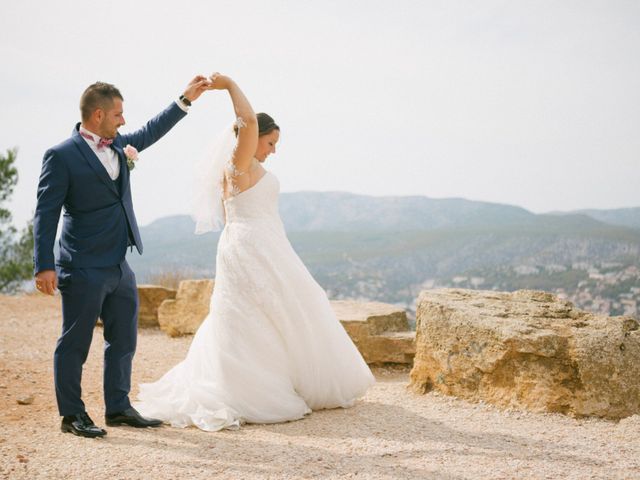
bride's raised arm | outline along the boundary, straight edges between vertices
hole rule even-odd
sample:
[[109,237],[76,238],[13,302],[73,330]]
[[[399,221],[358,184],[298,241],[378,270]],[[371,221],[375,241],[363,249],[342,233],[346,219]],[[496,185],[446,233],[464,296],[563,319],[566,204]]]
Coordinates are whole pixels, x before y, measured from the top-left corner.
[[256,115],[250,103],[240,88],[230,77],[222,75],[218,73],[214,73],[210,78],[212,83],[210,89],[227,90],[231,98],[237,120],[238,130],[238,138],[236,147],[233,158],[233,163],[238,171],[243,172],[249,169],[257,148],[259,132]]

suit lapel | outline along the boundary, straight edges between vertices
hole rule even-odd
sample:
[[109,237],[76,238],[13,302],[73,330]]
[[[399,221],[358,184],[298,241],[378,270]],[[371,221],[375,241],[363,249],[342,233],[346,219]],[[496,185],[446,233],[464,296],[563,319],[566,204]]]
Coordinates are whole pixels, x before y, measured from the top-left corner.
[[102,181],[117,195],[119,195],[117,189],[110,177],[107,171],[93,151],[86,142],[80,135],[76,126],[72,135],[73,140],[87,162]]

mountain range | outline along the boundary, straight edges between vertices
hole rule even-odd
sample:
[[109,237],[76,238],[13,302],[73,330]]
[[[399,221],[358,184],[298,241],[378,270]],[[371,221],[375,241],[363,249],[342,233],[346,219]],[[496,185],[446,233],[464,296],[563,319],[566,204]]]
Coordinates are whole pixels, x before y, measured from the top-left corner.
[[[520,207],[458,198],[438,199],[417,196],[395,197],[377,197],[338,192],[298,192],[280,194],[280,212],[291,243],[314,276],[333,298],[361,298],[410,305],[425,284],[437,284],[453,277],[476,271],[498,271],[507,267],[546,265],[563,265],[568,268],[577,263],[602,264],[612,263],[640,266],[640,208],[562,212],[535,214]],[[216,246],[219,233],[194,236],[194,223],[189,216],[174,216],[160,219],[140,229],[146,249],[144,256],[128,255],[140,283],[153,280],[163,273],[193,278],[214,276]]]

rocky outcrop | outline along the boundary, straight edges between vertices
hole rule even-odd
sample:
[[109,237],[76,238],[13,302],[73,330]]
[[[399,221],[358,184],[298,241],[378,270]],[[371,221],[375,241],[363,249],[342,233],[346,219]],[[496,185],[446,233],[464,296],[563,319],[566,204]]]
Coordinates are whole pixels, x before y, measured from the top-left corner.
[[578,416],[594,416],[616,419],[640,413],[640,331],[638,321],[631,317],[609,317],[592,314],[575,309],[572,304],[549,293],[523,290],[514,293],[449,289],[422,292],[418,298],[416,352],[410,385],[415,392],[425,392],[434,389],[443,393],[473,400],[482,400],[503,407],[514,407],[536,411],[557,412]]
[[139,306],[138,327],[155,327],[159,326],[158,319],[158,310],[161,304],[166,300],[171,299],[175,299],[176,295],[176,290],[154,285],[138,285]]
[[376,302],[338,301],[332,301],[331,305],[338,318],[368,364],[393,364],[412,365],[415,352],[415,332],[409,330],[409,325],[405,311],[392,305]]
[[185,280],[180,283],[176,296],[174,300],[165,300],[158,309],[158,321],[160,328],[172,337],[188,334],[194,334],[204,319],[208,315],[210,300],[214,286],[214,280],[204,279],[202,280]]

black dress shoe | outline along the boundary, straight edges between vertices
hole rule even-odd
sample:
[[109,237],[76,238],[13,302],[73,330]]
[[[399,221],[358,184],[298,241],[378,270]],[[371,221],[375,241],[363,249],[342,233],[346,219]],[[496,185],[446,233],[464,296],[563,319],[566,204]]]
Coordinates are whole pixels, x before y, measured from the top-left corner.
[[161,420],[145,418],[146,417],[141,416],[132,406],[124,411],[105,415],[106,424],[109,426],[116,426],[127,425],[138,428],[151,427],[156,427],[162,424]]
[[62,432],[69,432],[76,435],[90,438],[101,437],[107,434],[105,430],[96,426],[86,412],[83,412],[79,414],[68,416],[64,416],[62,420],[61,429]]

